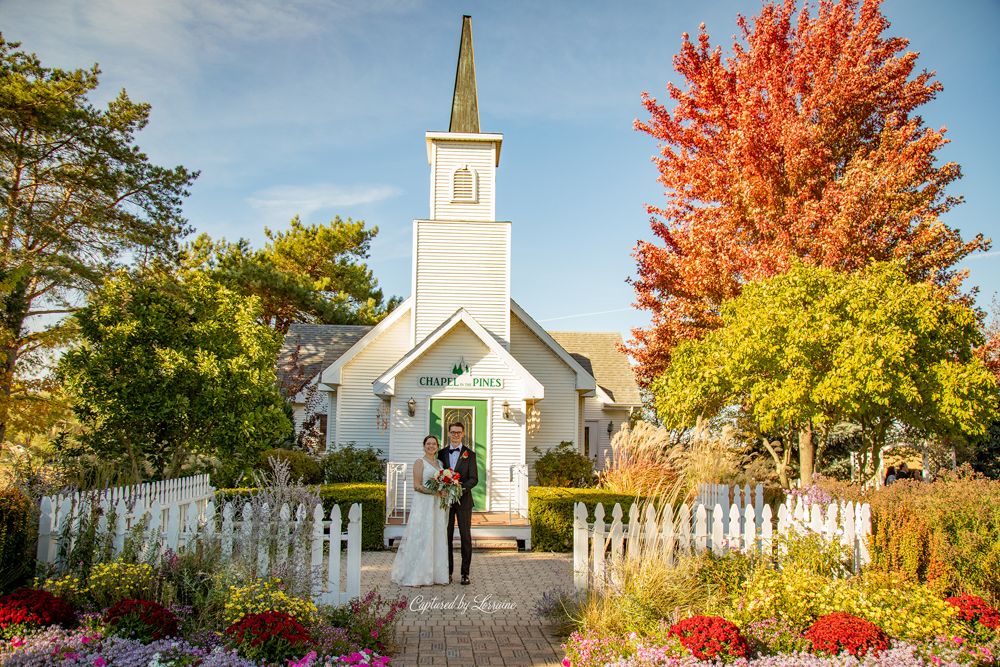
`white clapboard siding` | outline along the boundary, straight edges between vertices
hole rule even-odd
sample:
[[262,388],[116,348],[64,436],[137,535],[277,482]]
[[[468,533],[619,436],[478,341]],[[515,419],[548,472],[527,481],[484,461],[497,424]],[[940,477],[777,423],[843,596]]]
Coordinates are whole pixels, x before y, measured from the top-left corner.
[[[477,460],[481,477],[487,472],[487,495],[491,511],[507,511],[510,494],[509,465],[524,463],[523,427],[525,416],[520,379],[463,322],[453,328],[396,377],[393,407],[393,448],[391,460],[407,464],[407,475],[412,475],[412,463],[422,455],[421,442],[430,429],[430,399],[486,400],[492,411],[488,418],[489,440],[488,461]],[[419,377],[447,375],[459,357],[464,359],[472,376],[503,378],[504,386],[500,389],[478,390],[465,387],[424,387],[419,384]],[[502,418],[502,403],[506,399],[511,407],[512,417],[509,421]],[[405,403],[412,397],[417,404],[416,416],[410,418]],[[412,486],[412,477],[406,481]],[[476,507],[477,511],[489,509]],[[409,493],[408,502],[413,498]]]
[[[540,427],[533,437],[527,435],[525,456],[529,469],[529,479],[532,484],[536,482],[533,467],[534,462],[549,449],[564,441],[569,441],[579,446],[579,435],[577,415],[578,403],[576,388],[576,373],[547,345],[516,317],[511,315],[511,353],[525,369],[545,387],[545,399],[536,406],[541,414]],[[533,447],[538,447],[542,454],[535,454]]]
[[382,459],[389,458],[389,431],[382,432],[376,425],[377,412],[382,400],[372,392],[372,383],[410,349],[410,313],[406,312],[396,322],[346,364],[342,371],[342,381],[337,394],[336,444],[354,442],[359,446],[382,450]]
[[337,402],[337,393],[334,391],[325,391],[324,393],[327,403],[327,407],[326,411],[327,417],[327,423],[326,446],[329,451],[336,443],[337,424],[336,419],[337,412],[336,408]]
[[[594,522],[589,524],[587,506],[581,502],[574,505],[574,583],[577,590],[584,590],[608,575],[608,563],[622,557],[633,558],[656,556],[670,566],[678,563],[676,557],[709,550],[719,557],[735,551],[754,552],[770,559],[774,556],[775,538],[810,532],[843,543],[854,555],[852,569],[856,572],[871,562],[866,542],[871,530],[871,513],[868,505],[839,504],[804,506],[801,501],[780,506],[777,530],[773,526],[770,505],[758,513],[752,502],[741,507],[735,502],[727,507],[717,503],[709,514],[703,500],[711,494],[718,494],[722,489],[705,489],[696,508],[683,504],[677,515],[657,518],[651,505],[641,517],[638,503],[630,505],[627,522],[620,504],[616,504],[611,513],[611,526],[604,525],[608,514],[602,504],[596,505]],[[723,529],[723,516],[728,516],[729,531]]]
[[[491,142],[464,142],[435,140],[432,145],[431,194],[431,218],[439,220],[495,220],[495,144]],[[463,195],[459,202],[455,200],[453,188],[455,171],[464,168],[474,172],[476,201],[467,201]]]
[[[584,421],[597,421],[597,428],[596,439],[598,456],[596,465],[596,469],[602,469],[612,460],[611,441],[614,435],[618,433],[622,424],[628,423],[629,414],[627,409],[608,410],[597,396],[592,396],[584,398]],[[609,421],[612,425],[612,435],[609,436],[607,429]]]
[[509,271],[510,267],[510,222],[417,221],[414,227],[415,252],[413,278],[414,310],[415,315],[412,345],[416,345],[460,308],[464,308],[505,347],[509,350],[510,304]]

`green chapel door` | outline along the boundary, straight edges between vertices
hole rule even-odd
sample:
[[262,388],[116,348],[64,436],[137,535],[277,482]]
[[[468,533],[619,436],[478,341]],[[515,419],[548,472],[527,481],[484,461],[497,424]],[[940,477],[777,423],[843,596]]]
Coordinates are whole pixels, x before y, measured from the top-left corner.
[[484,400],[431,399],[430,433],[439,436],[443,446],[451,446],[446,431],[448,425],[455,422],[462,423],[465,427],[465,438],[462,444],[476,453],[478,472],[478,483],[472,490],[474,511],[486,511],[486,507],[488,402]]

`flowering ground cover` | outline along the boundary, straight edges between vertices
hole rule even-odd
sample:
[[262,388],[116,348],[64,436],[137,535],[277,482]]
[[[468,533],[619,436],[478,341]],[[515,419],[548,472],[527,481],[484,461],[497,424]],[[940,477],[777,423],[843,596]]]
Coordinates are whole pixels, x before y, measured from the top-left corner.
[[[552,591],[544,596],[535,613],[551,618],[569,632],[564,667],[622,667],[750,665],[757,667],[844,667],[884,665],[891,667],[1000,666],[1000,614],[994,592],[1000,571],[968,567],[975,576],[963,574],[964,555],[952,571],[928,570],[929,574],[901,560],[898,567],[877,560],[856,574],[850,566],[853,554],[845,550],[838,537],[799,532],[781,540],[771,554],[736,549],[722,556],[708,552],[691,556],[660,553],[661,545],[642,546],[640,554],[609,556],[603,577],[592,582],[589,590],[573,594]],[[901,543],[910,537],[904,530],[894,538]],[[968,532],[968,540],[982,540],[973,532]]]
[[[240,642],[237,631],[223,635],[210,631],[193,634],[186,638],[178,636],[150,639],[148,635],[142,638],[130,638],[117,635],[114,627],[103,625],[100,614],[78,614],[68,628],[55,624],[0,642],[0,664],[11,667],[85,666],[90,667],[184,667],[196,665],[203,667],[388,667],[391,658],[352,643],[349,631],[319,623],[307,630],[285,614],[275,612],[271,614],[250,614],[240,623],[256,633]],[[253,639],[265,638],[252,648]],[[272,624],[262,630],[261,621]]]
[[[94,512],[81,514],[76,540],[55,565],[43,566],[31,586],[0,596],[0,665],[35,667],[63,666],[108,667],[194,667],[386,667],[395,649],[396,618],[406,608],[406,599],[384,599],[373,591],[342,606],[317,605],[311,593],[318,573],[302,549],[278,559],[276,551],[261,559],[259,538],[239,533],[224,552],[218,534],[177,550],[165,549],[140,521],[125,537],[124,544],[112,549],[106,532],[102,533],[98,504],[90,505]],[[291,483],[286,466],[277,465],[273,478],[260,477],[257,491],[244,501],[252,514],[261,515],[267,506],[289,505],[315,507],[321,502],[316,490]]]

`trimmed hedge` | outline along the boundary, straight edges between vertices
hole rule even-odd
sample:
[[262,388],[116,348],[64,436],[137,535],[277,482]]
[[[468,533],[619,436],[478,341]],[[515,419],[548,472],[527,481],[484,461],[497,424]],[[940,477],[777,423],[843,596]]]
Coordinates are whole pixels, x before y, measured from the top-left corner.
[[[335,503],[340,506],[343,525],[342,530],[346,531],[349,521],[348,514],[352,503],[360,503],[362,507],[362,549],[368,551],[382,550],[384,546],[385,494],[385,485],[376,483],[339,483],[320,486],[320,493],[327,516]],[[217,508],[231,498],[248,497],[256,489],[250,488],[216,489],[216,502]]]
[[573,547],[573,509],[576,502],[584,502],[588,510],[588,521],[593,521],[596,507],[600,502],[604,505],[606,521],[610,523],[612,510],[616,503],[621,504],[626,521],[631,504],[646,499],[635,495],[610,493],[601,489],[543,487],[533,486],[528,488],[529,502],[529,519],[532,529],[532,548],[537,551],[571,552]]

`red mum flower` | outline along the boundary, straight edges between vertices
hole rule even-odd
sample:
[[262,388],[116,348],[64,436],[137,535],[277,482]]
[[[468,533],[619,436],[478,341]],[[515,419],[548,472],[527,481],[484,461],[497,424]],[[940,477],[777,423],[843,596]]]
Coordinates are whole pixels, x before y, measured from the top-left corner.
[[958,609],[958,619],[972,625],[979,624],[995,631],[1000,625],[1000,613],[980,597],[969,595],[963,596],[945,598],[947,602]]
[[4,630],[11,626],[23,625],[41,627],[56,625],[66,628],[74,627],[76,620],[75,614],[66,602],[47,591],[23,588],[0,598],[0,630]]
[[681,621],[670,628],[669,635],[678,637],[681,643],[696,657],[703,660],[712,660],[718,657],[726,661],[748,656],[749,646],[736,625],[720,617],[695,616]]
[[813,648],[817,652],[830,655],[837,655],[846,650],[852,655],[860,657],[872,651],[876,654],[889,648],[890,644],[888,636],[870,621],[842,612],[836,612],[819,618],[805,633],[805,637],[812,642]]
[[108,628],[113,632],[128,628],[126,634],[138,638],[157,640],[178,635],[178,625],[175,616],[167,609],[158,603],[147,600],[121,600],[109,609],[105,619]]

